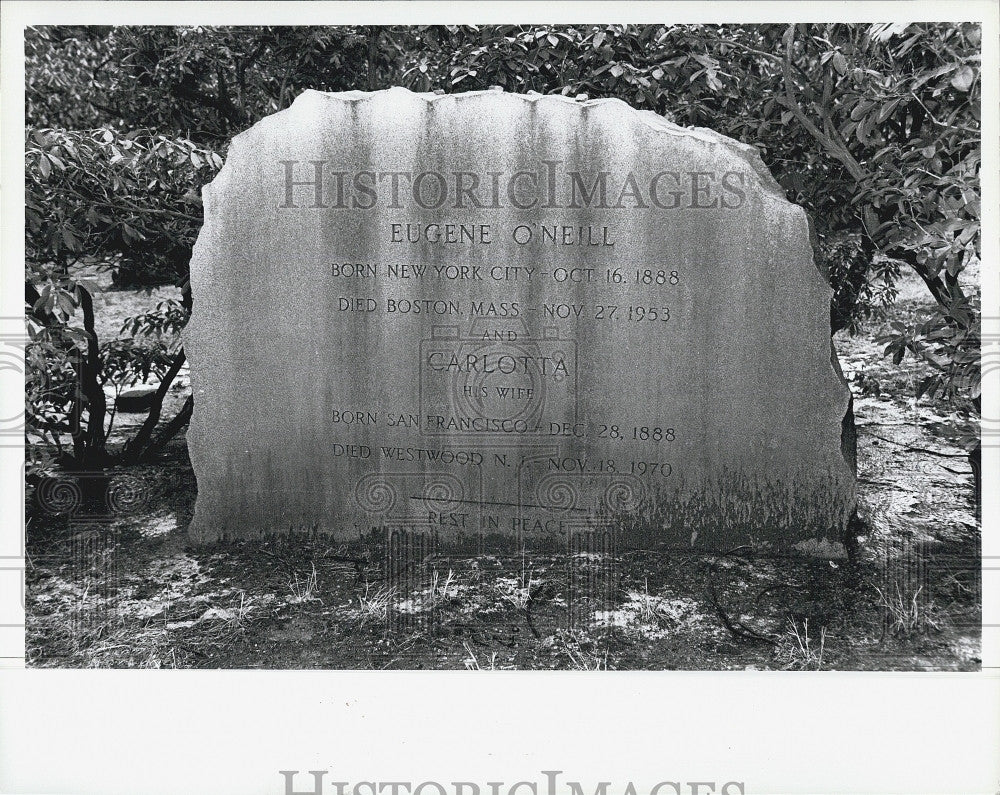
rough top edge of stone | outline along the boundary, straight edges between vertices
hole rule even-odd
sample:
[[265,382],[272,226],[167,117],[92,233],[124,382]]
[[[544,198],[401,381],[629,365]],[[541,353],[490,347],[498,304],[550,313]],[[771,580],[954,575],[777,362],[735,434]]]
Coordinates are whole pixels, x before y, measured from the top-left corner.
[[[487,90],[438,94],[426,92],[414,92],[404,87],[397,86],[389,88],[372,91],[355,90],[340,92],[326,92],[310,89],[303,90],[287,108],[262,118],[251,127],[232,138],[230,150],[259,126],[274,118],[293,111],[297,106],[318,99],[322,101],[335,101],[356,104],[372,101],[377,95],[398,94],[426,101],[429,105],[441,101],[453,101],[499,95],[516,98],[529,103],[561,104],[565,107],[575,107],[582,111],[587,108],[609,105],[621,106],[650,128],[674,136],[691,138],[710,144],[721,145],[748,164],[756,175],[767,197],[794,207],[799,207],[788,200],[780,186],[762,160],[757,149],[708,128],[698,127],[682,127],[651,111],[638,109],[618,98],[600,98],[581,100],[558,94],[526,94],[494,90]],[[227,156],[226,167],[230,163]]]

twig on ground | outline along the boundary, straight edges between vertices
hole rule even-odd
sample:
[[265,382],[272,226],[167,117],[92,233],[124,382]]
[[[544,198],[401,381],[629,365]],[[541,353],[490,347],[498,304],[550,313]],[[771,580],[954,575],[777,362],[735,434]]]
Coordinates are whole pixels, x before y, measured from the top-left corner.
[[886,442],[914,452],[922,452],[941,457],[952,458],[958,458],[963,459],[968,458],[968,453],[946,453],[907,444],[867,431],[867,434]]
[[707,595],[725,628],[735,637],[741,640],[752,642],[762,642],[777,646],[778,641],[772,637],[763,635],[748,627],[741,621],[734,622],[726,613],[719,601],[714,583],[710,582]]
[[785,588],[791,588],[795,587],[791,583],[785,582],[780,582],[768,586],[759,591],[754,601],[758,603],[764,595]]

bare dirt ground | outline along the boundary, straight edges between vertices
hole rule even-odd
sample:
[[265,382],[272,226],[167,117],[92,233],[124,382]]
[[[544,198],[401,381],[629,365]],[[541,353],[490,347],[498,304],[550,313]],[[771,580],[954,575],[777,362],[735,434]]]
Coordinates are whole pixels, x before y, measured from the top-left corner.
[[[193,549],[185,535],[197,489],[182,438],[174,441],[159,464],[111,473],[122,503],[112,516],[80,510],[72,516],[29,510],[27,580],[27,661],[33,667],[600,669],[978,670],[980,663],[980,530],[966,454],[949,440],[949,427],[963,421],[946,404],[913,400],[915,386],[925,371],[911,359],[893,367],[874,340],[890,321],[910,314],[924,301],[920,289],[910,284],[888,314],[854,338],[839,334],[835,342],[855,396],[859,441],[860,545],[856,561],[778,557],[743,547],[726,555],[700,554],[688,549],[660,549],[614,554],[587,552],[518,558],[486,555],[386,562],[385,549],[336,547],[321,538],[280,539]],[[170,293],[106,292],[98,305],[102,337],[114,337],[122,320]],[[184,372],[163,410],[171,417],[189,392]],[[112,441],[120,441],[141,422],[141,415],[119,415]]]

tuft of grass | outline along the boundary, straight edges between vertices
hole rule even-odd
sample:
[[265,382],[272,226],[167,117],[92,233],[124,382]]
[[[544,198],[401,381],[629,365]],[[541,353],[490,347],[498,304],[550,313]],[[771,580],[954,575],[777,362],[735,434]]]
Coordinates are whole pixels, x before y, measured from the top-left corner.
[[608,650],[605,650],[603,655],[566,648],[565,651],[571,662],[571,669],[586,671],[604,671],[608,670]]
[[248,598],[245,590],[239,591],[240,599],[240,604],[231,611],[233,615],[227,622],[227,628],[236,631],[245,632],[247,627],[247,618],[250,612],[253,608],[253,597]]
[[885,591],[875,585],[872,586],[878,595],[880,606],[884,612],[885,630],[899,638],[909,638],[941,629],[937,616],[938,611],[932,599],[922,598],[923,586],[918,587],[910,597],[905,596],[896,581],[891,589],[887,587]]
[[455,584],[455,575],[452,569],[449,570],[445,578],[441,580],[439,572],[435,569],[432,573],[430,589],[430,596],[431,604],[435,606],[445,603],[458,596],[458,588]]
[[803,619],[801,626],[796,620],[789,618],[787,631],[779,638],[776,654],[783,662],[784,670],[809,670],[818,671],[822,669],[825,646],[825,627],[821,627],[818,642],[809,636],[809,618]]
[[657,626],[665,617],[666,608],[663,600],[649,593],[648,586],[648,579],[645,579],[643,591],[630,594],[630,603],[635,606],[637,619],[644,624]]
[[488,668],[481,666],[478,658],[467,642],[463,642],[464,648],[468,656],[463,660],[466,670],[496,670],[497,652],[492,652],[490,658]]
[[552,645],[555,651],[569,660],[568,668],[572,670],[589,671],[608,670],[608,663],[609,651],[606,647],[603,651],[594,647],[594,643],[587,635],[572,631],[560,631],[546,640],[543,645]]
[[500,601],[509,604],[518,610],[525,611],[529,608],[532,600],[544,583],[544,579],[532,577],[534,567],[523,557],[520,575],[515,578],[497,578],[495,581]]
[[382,622],[386,621],[390,608],[396,597],[396,589],[385,586],[380,586],[373,590],[370,583],[365,585],[365,592],[358,596],[362,627],[370,620]]
[[500,595],[501,601],[505,602],[519,610],[525,610],[531,601],[530,588],[517,585],[509,588],[502,588]]
[[294,604],[298,604],[311,601],[322,601],[316,594],[318,586],[318,574],[313,562],[311,573],[303,580],[300,579],[297,573],[293,575],[293,579],[289,584],[292,596],[290,597],[289,602]]

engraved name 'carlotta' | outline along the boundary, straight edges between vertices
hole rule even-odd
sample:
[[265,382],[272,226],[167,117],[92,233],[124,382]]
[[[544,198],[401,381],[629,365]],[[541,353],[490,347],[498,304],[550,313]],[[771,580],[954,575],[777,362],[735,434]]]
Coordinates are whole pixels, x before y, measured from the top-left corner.
[[536,372],[542,375],[567,375],[568,371],[565,359],[557,356],[544,356],[505,354],[486,354],[482,355],[472,354],[461,355],[451,352],[434,351],[427,356],[427,366],[432,370],[440,372],[491,373],[511,374]]
[[434,210],[443,208],[496,209],[511,207],[519,210],[581,208],[670,210],[681,209],[708,209],[737,210],[746,202],[746,175],[740,171],[662,170],[639,173],[632,170],[620,175],[607,170],[583,171],[562,169],[562,160],[542,160],[514,172],[494,171],[402,171],[348,170],[329,160],[281,160],[283,189],[279,197],[278,209],[348,209],[369,210],[382,206],[392,209],[415,207]]

